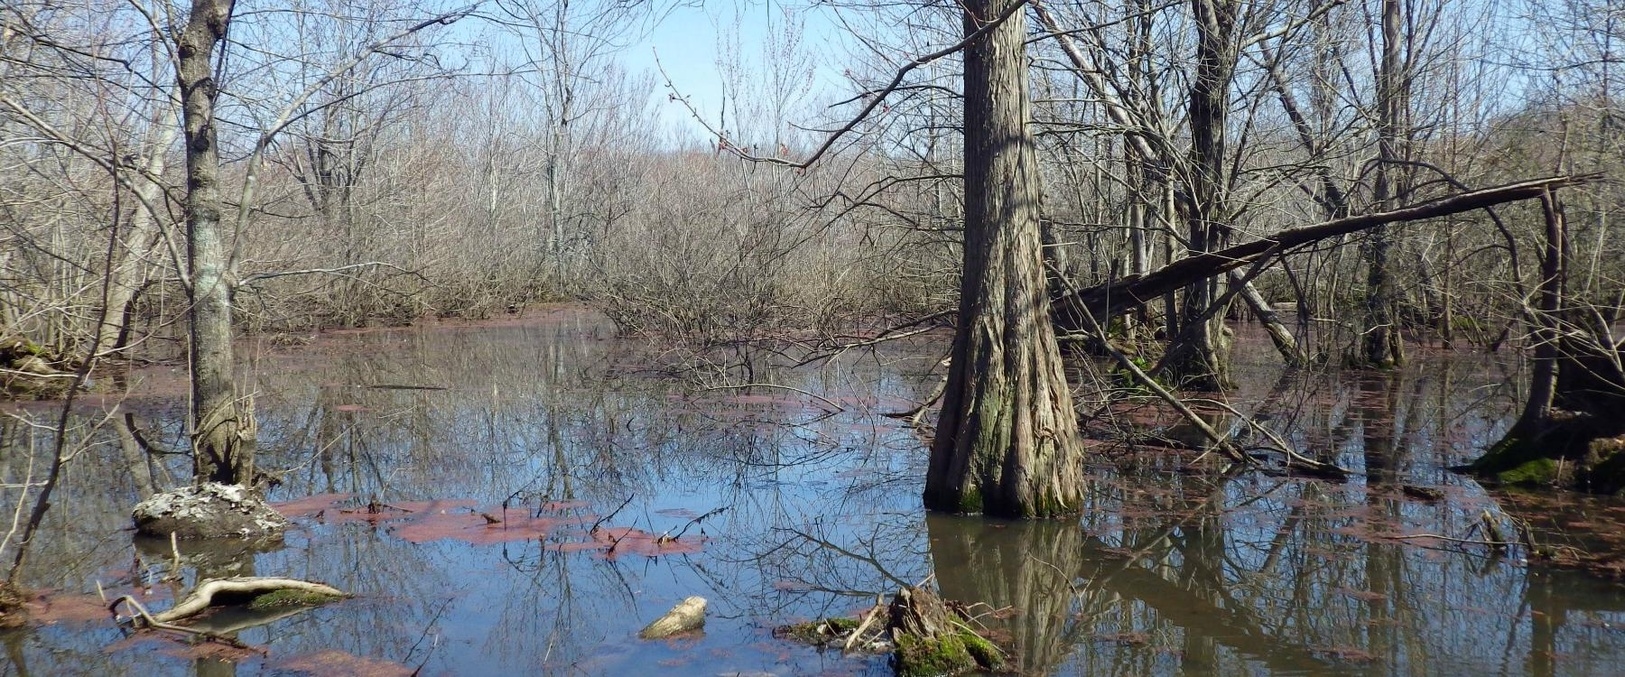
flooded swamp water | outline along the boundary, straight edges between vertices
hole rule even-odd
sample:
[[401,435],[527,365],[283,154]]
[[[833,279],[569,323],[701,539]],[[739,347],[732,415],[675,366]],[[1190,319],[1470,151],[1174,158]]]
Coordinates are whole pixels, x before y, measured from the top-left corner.
[[[1483,355],[1419,355],[1412,368],[1392,374],[1282,375],[1267,353],[1242,350],[1232,404],[1267,421],[1300,448],[1361,472],[1342,484],[1254,472],[1226,476],[1185,471],[1191,452],[1153,452],[1101,438],[1085,515],[1078,522],[1025,524],[924,514],[919,501],[927,449],[917,433],[892,416],[933,392],[943,338],[844,358],[820,368],[766,369],[712,383],[659,377],[648,346],[616,339],[607,324],[584,310],[559,310],[501,323],[325,334],[303,348],[257,348],[243,370],[256,388],[261,466],[281,473],[272,497],[296,523],[280,548],[132,542],[128,511],[152,484],[171,485],[188,470],[182,456],[132,457],[118,440],[136,433],[160,449],[181,445],[184,390],[169,367],[136,373],[128,396],[87,401],[78,424],[104,422],[71,463],[23,572],[23,585],[49,592],[34,603],[37,624],[0,634],[0,676],[87,674],[236,674],[889,675],[885,657],[847,656],[774,638],[774,625],[862,611],[900,586],[932,579],[946,597],[980,604],[991,633],[1013,645],[1025,674],[1620,674],[1625,664],[1625,586],[1610,580],[1625,503],[1591,498],[1491,494],[1447,469],[1471,459],[1509,424],[1521,378]],[[202,576],[283,575],[329,582],[357,597],[236,631],[247,650],[118,629],[97,594],[131,594],[158,610]],[[49,447],[49,433],[18,419],[54,420],[48,409],[26,408],[0,425],[0,474],[9,511],[29,459]],[[637,630],[691,594],[710,600],[705,632],[666,641],[639,641]],[[1536,548],[1486,546],[1485,517],[1510,533],[1526,519]],[[1544,563],[1541,553],[1604,572],[1584,573]],[[223,613],[208,621],[225,630],[247,621]]]

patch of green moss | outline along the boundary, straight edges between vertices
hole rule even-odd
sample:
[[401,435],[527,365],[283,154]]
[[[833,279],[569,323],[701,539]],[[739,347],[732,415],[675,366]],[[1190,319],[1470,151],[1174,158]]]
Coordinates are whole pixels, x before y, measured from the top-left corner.
[[265,610],[298,606],[315,606],[338,600],[341,597],[308,591],[288,589],[283,589],[256,596],[249,604],[249,608],[257,610]]
[[905,635],[898,637],[894,659],[895,672],[901,677],[934,677],[957,674],[976,668],[977,663],[964,642],[962,634],[946,634],[939,637],[926,639]]
[[894,657],[894,668],[899,677],[935,677],[943,675],[954,675],[977,669],[992,670],[1000,668],[1004,663],[1004,654],[996,645],[972,631],[966,629],[958,632],[944,634],[936,638],[926,639],[905,635],[898,637]]
[[986,669],[996,669],[1002,667],[1004,660],[1004,654],[994,643],[975,633],[966,631],[961,636],[969,653],[979,666]]
[[774,629],[774,635],[778,637],[786,637],[809,644],[820,645],[855,630],[859,624],[858,619],[835,617],[807,622],[780,626]]
[[974,487],[969,487],[963,494],[960,500],[958,512],[965,514],[980,514],[984,508],[984,501],[980,491]]
[[1497,472],[1492,475],[1495,480],[1503,484],[1527,486],[1542,486],[1558,483],[1560,472],[1558,465],[1553,459],[1543,458],[1536,458],[1508,469]]

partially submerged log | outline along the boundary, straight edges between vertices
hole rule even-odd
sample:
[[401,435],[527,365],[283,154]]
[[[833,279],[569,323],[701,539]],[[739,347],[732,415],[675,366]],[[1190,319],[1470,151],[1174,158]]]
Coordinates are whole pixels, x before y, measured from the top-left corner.
[[703,628],[707,602],[703,597],[692,596],[683,600],[664,615],[649,624],[638,633],[641,639],[664,639]]
[[251,490],[243,486],[209,482],[198,485],[183,487],[158,494],[137,505],[132,512],[137,532],[145,535],[167,538],[172,534],[181,540],[220,538],[279,538],[288,523],[285,518]]
[[184,599],[168,610],[151,615],[149,620],[164,624],[170,624],[196,616],[212,606],[235,604],[244,604],[257,609],[274,609],[280,607],[308,607],[349,597],[345,592],[325,584],[289,578],[261,577],[238,577],[225,579],[213,579],[202,582]]

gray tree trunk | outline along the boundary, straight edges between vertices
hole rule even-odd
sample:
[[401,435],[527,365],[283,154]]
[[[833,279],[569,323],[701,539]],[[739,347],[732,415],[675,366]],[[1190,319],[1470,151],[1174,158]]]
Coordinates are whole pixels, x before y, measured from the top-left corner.
[[[1376,212],[1391,209],[1397,193],[1394,176],[1397,169],[1394,161],[1403,159],[1404,151],[1401,145],[1409,133],[1404,129],[1409,106],[1408,87],[1401,54],[1401,9],[1399,0],[1382,0],[1382,58],[1377,80],[1378,134],[1379,159],[1373,192]],[[1365,252],[1367,257],[1367,286],[1360,362],[1367,366],[1387,368],[1403,363],[1403,346],[1397,318],[1398,293],[1393,280],[1390,261],[1392,242],[1386,225],[1372,230]]]
[[[944,401],[932,448],[924,496],[927,509],[1020,518],[1040,518],[1074,514],[1081,508],[1081,449],[1075,417],[1050,316],[1039,224],[1039,180],[1034,141],[1027,125],[1030,115],[1023,11],[1016,7],[1012,16],[969,46],[965,53],[965,147],[966,225],[960,307]],[[965,6],[966,35],[1013,10],[1014,0],[971,0]]]
[[177,37],[177,77],[181,94],[188,181],[185,203],[191,284],[190,333],[190,361],[193,396],[191,426],[195,480],[241,485],[252,481],[255,438],[252,401],[236,394],[233,383],[232,308],[227,253],[222,236],[222,203],[219,190],[220,163],[216,138],[214,100],[217,89],[213,71],[214,49],[223,41],[233,9],[234,0],[193,0],[189,19]]
[[[1223,249],[1229,245],[1233,231],[1229,224],[1226,137],[1230,90],[1238,58],[1236,35],[1240,3],[1235,0],[1190,0],[1197,27],[1197,64],[1189,95],[1191,142],[1190,159],[1183,179],[1182,210],[1188,229],[1188,255],[1198,256]],[[1186,287],[1179,311],[1181,318],[1179,332],[1173,336],[1158,370],[1182,386],[1204,390],[1220,390],[1228,385],[1228,348],[1224,332],[1224,312],[1209,312],[1209,308],[1220,298],[1218,278],[1204,278]]]

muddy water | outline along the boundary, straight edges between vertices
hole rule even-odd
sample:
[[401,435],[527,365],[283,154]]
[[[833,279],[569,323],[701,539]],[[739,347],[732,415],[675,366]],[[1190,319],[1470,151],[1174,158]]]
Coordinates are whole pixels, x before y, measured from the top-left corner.
[[[687,358],[689,380],[661,379],[648,365],[686,361],[614,339],[589,313],[560,311],[499,325],[335,334],[298,349],[259,348],[244,369],[257,388],[262,465],[283,473],[275,494],[298,524],[280,549],[203,550],[130,540],[126,513],[147,485],[186,476],[184,458],[133,456],[117,443],[126,410],[142,437],[170,449],[182,438],[173,373],[139,374],[129,396],[93,402],[81,418],[84,439],[23,575],[30,587],[61,590],[40,613],[50,624],[0,636],[0,675],[141,674],[888,674],[884,659],[842,656],[775,640],[772,625],[863,610],[881,593],[934,576],[946,596],[985,603],[990,628],[1017,644],[1023,669],[1034,674],[1615,674],[1625,654],[1625,587],[1527,561],[1521,547],[1499,554],[1483,544],[1482,513],[1510,526],[1502,501],[1448,472],[1502,430],[1519,377],[1482,358],[1422,356],[1417,368],[1391,375],[1281,376],[1263,353],[1244,352],[1234,406],[1262,416],[1304,450],[1369,473],[1342,484],[1257,474],[1193,474],[1142,450],[1135,462],[1093,462],[1089,510],[1078,523],[1019,524],[926,515],[918,507],[925,452],[916,436],[886,416],[933,389],[934,347],[850,357],[821,370],[721,369],[715,359]],[[235,632],[249,651],[123,633],[98,613],[96,586],[162,607],[198,576],[283,575],[328,581],[358,597]],[[639,642],[636,631],[689,594],[711,600],[705,634],[669,641]],[[0,425],[3,481],[17,484],[49,438],[13,418]],[[1605,533],[1621,518],[1616,503],[1571,500],[1582,519]],[[1132,452],[1103,439],[1107,453]]]

